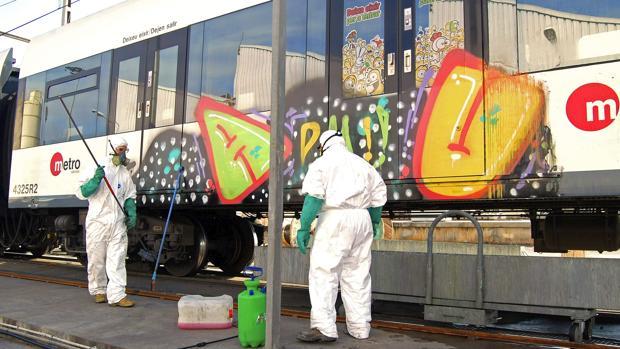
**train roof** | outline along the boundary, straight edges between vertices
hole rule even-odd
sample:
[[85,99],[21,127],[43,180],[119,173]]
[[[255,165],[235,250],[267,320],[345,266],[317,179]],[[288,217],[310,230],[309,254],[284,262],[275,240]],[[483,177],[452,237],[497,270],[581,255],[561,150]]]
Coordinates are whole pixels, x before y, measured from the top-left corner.
[[36,37],[32,39],[27,49],[21,69],[21,77],[25,77],[71,62],[113,49],[127,45],[188,26],[202,21],[266,2],[266,0],[233,0],[223,1],[187,0],[180,1],[158,0],[129,0],[103,10]]

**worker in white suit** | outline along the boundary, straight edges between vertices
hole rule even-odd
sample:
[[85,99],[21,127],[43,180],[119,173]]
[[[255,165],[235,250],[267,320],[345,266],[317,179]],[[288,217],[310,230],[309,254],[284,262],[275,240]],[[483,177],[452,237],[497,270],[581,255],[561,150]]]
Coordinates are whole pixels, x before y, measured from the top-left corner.
[[[114,306],[127,307],[132,307],[135,303],[128,299],[125,290],[127,281],[125,263],[128,243],[127,230],[135,227],[137,221],[136,214],[136,187],[132,181],[130,172],[125,168],[127,147],[127,143],[121,136],[112,136],[109,141],[111,145],[110,154],[103,165],[86,172],[80,181],[79,187],[76,194],[80,199],[88,199],[89,205],[88,212],[85,223],[86,237],[86,248],[88,263],[88,279],[89,293],[93,295],[96,303],[107,303]],[[109,182],[116,198],[123,205],[121,209],[103,179],[104,175]]]
[[305,254],[310,237],[310,225],[319,212],[319,216],[310,257],[309,280],[309,289],[312,308],[311,313],[310,330],[304,331],[297,336],[298,340],[306,342],[329,342],[337,340],[336,314],[335,305],[339,284],[346,313],[347,334],[359,339],[365,339],[369,337],[371,316],[371,279],[370,272],[372,239],[378,237],[380,230],[382,208],[387,200],[385,184],[378,172],[366,161],[347,150],[342,134],[338,131],[328,130],[321,135],[319,149],[321,156],[311,164],[303,182],[302,191],[305,196],[301,217],[301,227],[297,233],[297,240],[300,251]]

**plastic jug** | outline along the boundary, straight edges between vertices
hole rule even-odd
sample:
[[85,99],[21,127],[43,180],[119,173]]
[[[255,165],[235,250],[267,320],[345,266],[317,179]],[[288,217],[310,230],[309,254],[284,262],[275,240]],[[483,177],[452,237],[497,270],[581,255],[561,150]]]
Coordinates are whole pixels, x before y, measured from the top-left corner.
[[262,276],[263,272],[262,268],[258,267],[247,267],[244,271],[244,275],[249,275],[252,279],[243,281],[247,289],[238,295],[238,331],[240,344],[244,347],[256,347],[263,346],[265,342],[266,324],[265,318],[266,308],[266,300],[265,289],[259,289],[260,281],[258,277]]
[[180,298],[178,305],[178,327],[181,329],[223,329],[232,327],[233,309],[233,298],[228,295],[224,295],[217,297],[204,297],[200,295],[187,295]]

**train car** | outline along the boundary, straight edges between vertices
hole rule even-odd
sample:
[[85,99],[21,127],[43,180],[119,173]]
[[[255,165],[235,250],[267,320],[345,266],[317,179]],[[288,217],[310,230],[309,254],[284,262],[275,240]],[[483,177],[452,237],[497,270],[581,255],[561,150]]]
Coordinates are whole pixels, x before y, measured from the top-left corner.
[[[427,209],[519,210],[532,219],[532,237],[537,251],[589,250],[610,251],[620,248],[620,166],[617,79],[620,63],[620,2],[609,0],[577,1],[503,0],[288,0],[286,46],[286,113],[281,115],[285,128],[284,206],[288,212],[301,208],[300,187],[309,165],[318,155],[315,150],[320,133],[327,129],[341,129],[348,148],[363,157],[381,173],[388,186],[387,214],[394,216]],[[93,163],[61,104],[63,98],[96,157],[108,156],[107,136],[120,133],[129,141],[132,174],[138,189],[139,224],[129,235],[129,264],[151,264],[161,240],[166,210],[174,200],[175,210],[161,261],[173,275],[190,275],[210,261],[227,272],[236,273],[251,260],[254,245],[261,242],[264,228],[254,220],[267,210],[269,158],[271,53],[271,2],[255,0],[218,2],[198,1],[130,0],[33,39],[21,68],[12,142],[2,145],[13,149],[8,204],[14,218],[4,226],[30,238],[28,245],[34,252],[61,245],[68,252],[84,256],[83,225],[87,203],[74,197],[80,173]],[[173,195],[178,172],[182,172],[179,193]]]

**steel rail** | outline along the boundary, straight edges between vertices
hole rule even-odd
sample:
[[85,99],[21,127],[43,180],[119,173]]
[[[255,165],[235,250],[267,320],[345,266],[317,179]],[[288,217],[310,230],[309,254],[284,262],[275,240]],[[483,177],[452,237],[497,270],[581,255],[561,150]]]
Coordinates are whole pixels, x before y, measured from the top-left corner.
[[[620,346],[594,343],[578,343],[560,339],[537,337],[533,337],[530,332],[526,335],[519,335],[497,332],[489,332],[477,330],[458,329],[445,327],[380,320],[373,320],[370,325],[376,329],[426,333],[471,338],[494,341],[509,342],[522,344],[543,345],[581,349],[618,349]],[[0,277],[8,277],[32,281],[43,282],[53,284],[83,288],[88,288],[87,282],[65,280],[56,278],[10,272],[0,271]],[[139,296],[171,301],[178,301],[183,295],[153,291],[133,289],[128,288],[125,293],[129,294]],[[308,319],[311,317],[309,312],[282,308],[280,315],[290,317]],[[343,323],[346,319],[343,317],[337,317],[337,321]],[[233,308],[237,309],[237,304],[235,303]]]

